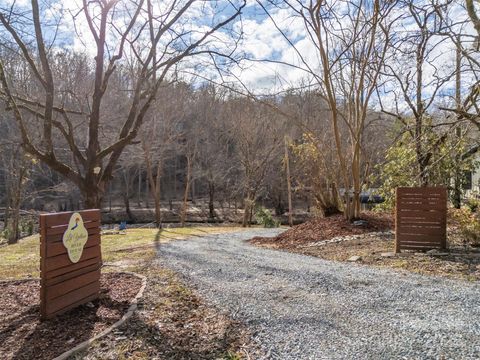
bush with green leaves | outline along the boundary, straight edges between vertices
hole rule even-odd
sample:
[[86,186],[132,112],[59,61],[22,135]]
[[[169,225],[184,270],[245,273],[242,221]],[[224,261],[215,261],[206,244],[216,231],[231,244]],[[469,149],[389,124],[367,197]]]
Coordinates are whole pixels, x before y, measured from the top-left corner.
[[278,221],[274,219],[272,214],[269,210],[262,206],[260,206],[255,209],[255,218],[257,223],[262,225],[266,228],[272,228],[277,227],[280,225]]
[[[386,201],[378,206],[382,210],[392,209],[395,204],[395,189],[398,187],[421,186],[421,182],[415,146],[410,134],[406,132],[386,151],[384,163],[377,165],[373,183],[379,183],[380,185],[378,192]],[[427,167],[428,177],[430,186],[439,186],[437,185],[449,186],[452,182],[455,175],[459,170],[462,173],[475,169],[478,164],[471,158],[467,158],[459,160],[468,147],[467,140],[454,137],[440,137],[431,129],[425,130],[424,139],[424,148],[428,149],[429,163]]]

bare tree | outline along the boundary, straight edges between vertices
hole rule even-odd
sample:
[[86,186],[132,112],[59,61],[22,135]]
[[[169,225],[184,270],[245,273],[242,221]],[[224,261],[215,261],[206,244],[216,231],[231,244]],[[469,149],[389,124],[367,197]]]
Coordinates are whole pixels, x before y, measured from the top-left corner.
[[[447,9],[451,1],[434,1],[424,4],[408,0],[399,2],[408,12],[401,18],[402,22],[413,22],[408,31],[405,31],[403,36],[398,36],[394,42],[390,43],[391,53],[395,55],[385,65],[386,71],[385,75],[393,79],[393,83],[387,83],[387,88],[394,97],[395,110],[382,109],[388,114],[392,115],[402,123],[414,142],[418,169],[419,185],[426,186],[431,182],[428,169],[435,149],[446,139],[440,134],[437,141],[433,144],[426,140],[429,132],[428,127],[432,125],[431,112],[438,103],[440,93],[455,74],[455,67],[439,66],[438,61],[438,50],[447,43],[450,37],[441,35],[447,30]],[[408,111],[401,110],[398,104],[406,104]]]
[[224,110],[230,121],[230,131],[235,141],[235,145],[239,164],[243,173],[242,180],[242,186],[244,202],[244,214],[242,224],[244,226],[250,226],[256,200],[265,183],[266,176],[276,157],[280,161],[283,148],[283,136],[279,136],[277,133],[278,128],[275,123],[275,118],[269,108],[265,106],[260,106],[250,99],[240,98],[235,99],[231,99]]
[[146,168],[147,176],[154,201],[155,211],[155,221],[158,228],[162,227],[161,210],[161,180],[163,173],[163,167],[167,157],[171,151],[172,144],[182,136],[182,132],[179,126],[184,119],[190,93],[189,88],[186,84],[181,83],[179,84],[165,84],[159,91],[159,96],[152,107],[152,111],[140,136]]
[[30,173],[34,164],[32,160],[15,141],[15,129],[12,129],[12,123],[8,120],[4,121],[0,121],[0,127],[2,134],[7,140],[0,144],[0,171],[5,199],[4,227],[7,240],[9,244],[16,243],[20,237],[20,214],[21,206],[25,199],[25,193],[27,186],[30,181]]
[[[390,32],[395,20],[392,12],[395,2],[384,2],[379,0],[365,1],[335,1],[318,0],[307,3],[284,1],[285,6],[303,22],[309,40],[319,60],[319,64],[313,63],[307,59],[288,35],[287,29],[282,29],[266,7],[262,5],[278,29],[294,50],[299,60],[299,64],[290,64],[305,71],[315,82],[330,110],[332,131],[335,140],[336,150],[344,194],[344,215],[349,219],[357,218],[360,213],[360,193],[364,181],[365,165],[363,158],[363,135],[370,103],[374,95],[387,54],[388,45],[390,41]],[[342,136],[342,127],[347,128],[347,136]]]
[[[91,85],[93,91],[87,99],[77,98],[76,94],[60,89],[61,78],[55,76],[53,56],[60,23],[55,24],[56,30],[46,29],[42,11],[37,0],[32,0],[27,16],[15,6],[0,10],[1,36],[5,51],[19,52],[39,91],[35,93],[22,91],[20,73],[8,70],[15,68],[2,59],[0,67],[1,96],[14,115],[21,134],[23,149],[77,185],[83,195],[86,207],[100,207],[106,184],[110,181],[116,164],[123,150],[136,137],[161,84],[167,79],[173,68],[186,58],[198,55],[223,56],[223,50],[216,46],[211,36],[238,16],[245,5],[245,1],[227,4],[225,11],[215,14],[211,20],[211,27],[191,31],[188,26],[189,14],[194,4],[193,0],[151,6],[150,1],[121,2],[113,0],[83,1],[83,7],[67,22],[71,27],[75,27],[77,15],[85,18],[96,48]],[[129,80],[127,109],[115,136],[105,143],[101,142],[103,120],[105,116],[104,99],[110,88],[110,80],[126,60],[134,63],[135,73]],[[74,165],[59,156],[53,143],[59,135],[69,148]],[[84,148],[76,136],[77,128],[81,123],[86,127],[88,140]],[[117,26],[119,16],[126,26]],[[30,35],[21,29],[31,29],[34,35]],[[160,13],[154,13],[159,7],[167,10]],[[41,128],[41,138],[36,137],[37,130]]]

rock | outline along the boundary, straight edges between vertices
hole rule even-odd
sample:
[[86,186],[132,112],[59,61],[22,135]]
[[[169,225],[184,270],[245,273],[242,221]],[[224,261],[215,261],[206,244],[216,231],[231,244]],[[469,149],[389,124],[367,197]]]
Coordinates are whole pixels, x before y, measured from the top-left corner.
[[369,223],[365,220],[357,220],[353,222],[353,225],[356,226],[365,226]]
[[352,256],[346,261],[352,262],[356,262],[361,261],[362,257],[361,259],[361,256]]
[[436,256],[447,256],[450,254],[446,252],[439,252],[441,251],[437,249],[433,249],[426,252],[427,255]]
[[381,257],[387,258],[391,258],[396,256],[397,255],[393,252],[383,252],[385,253],[381,253]]

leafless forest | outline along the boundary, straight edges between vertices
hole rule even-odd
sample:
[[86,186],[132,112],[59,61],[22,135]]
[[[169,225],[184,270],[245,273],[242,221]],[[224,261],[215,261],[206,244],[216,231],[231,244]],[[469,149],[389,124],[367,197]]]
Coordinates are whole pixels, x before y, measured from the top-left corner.
[[475,173],[479,123],[479,10],[474,0],[383,1],[321,0],[306,2],[274,1],[202,1],[108,0],[60,2],[34,0],[30,2],[0,1],[0,191],[0,211],[4,229],[12,243],[21,235],[23,215],[44,211],[102,208],[110,221],[154,222],[160,227],[164,221],[237,221],[249,226],[259,205],[271,209],[277,215],[302,214],[327,215],[342,211],[349,220],[359,218],[362,200],[378,193],[386,205],[396,185],[448,185],[453,204],[459,207],[469,189],[478,188],[465,175]]

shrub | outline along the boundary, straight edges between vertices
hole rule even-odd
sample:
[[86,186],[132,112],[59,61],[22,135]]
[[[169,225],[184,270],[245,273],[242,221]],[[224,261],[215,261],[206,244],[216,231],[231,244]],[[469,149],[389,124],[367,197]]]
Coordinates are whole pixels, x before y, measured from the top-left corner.
[[264,207],[260,206],[256,208],[255,213],[255,218],[257,222],[257,223],[262,225],[266,228],[272,228],[277,227],[279,226],[279,222],[273,218],[273,217],[270,211]]
[[11,231],[10,227],[6,227],[3,231],[0,232],[0,237],[2,237],[7,240],[10,238],[12,232]]
[[22,221],[20,226],[23,233],[29,235],[29,236],[33,234],[34,228],[34,224],[33,220],[29,219],[25,221]]
[[457,223],[460,233],[465,242],[473,246],[480,246],[480,214],[472,212],[469,208],[462,208],[451,212],[451,216],[453,220]]
[[479,209],[480,204],[480,200],[475,198],[468,198],[465,203],[465,205],[469,208],[472,213],[475,212]]

